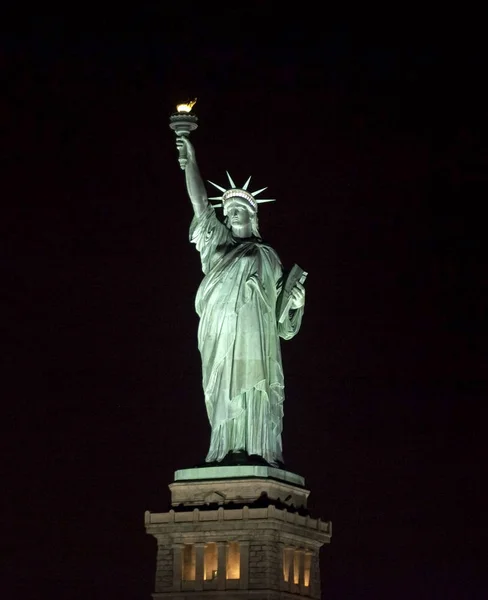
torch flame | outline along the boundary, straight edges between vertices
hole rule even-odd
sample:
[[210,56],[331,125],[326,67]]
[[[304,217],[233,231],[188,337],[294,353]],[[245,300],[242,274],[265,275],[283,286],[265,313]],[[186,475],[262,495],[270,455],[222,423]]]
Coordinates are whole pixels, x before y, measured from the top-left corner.
[[195,104],[197,100],[197,98],[196,98],[192,101],[190,101],[186,103],[178,104],[176,108],[179,113],[183,112],[184,113],[189,113]]

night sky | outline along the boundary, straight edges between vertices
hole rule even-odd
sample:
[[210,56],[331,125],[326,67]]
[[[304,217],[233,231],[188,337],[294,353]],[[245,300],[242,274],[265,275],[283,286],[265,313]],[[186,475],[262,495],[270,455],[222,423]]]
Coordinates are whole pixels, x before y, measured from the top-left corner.
[[198,254],[187,238],[192,212],[168,119],[176,103],[198,96],[199,129],[191,135],[203,177],[224,185],[226,168],[239,185],[250,175],[277,203],[260,205],[260,233],[277,251],[286,268],[296,263],[309,272],[305,316],[299,336],[282,344],[286,386],[284,448],[286,467],[306,478],[312,515],[334,522],[332,544],[322,549],[322,597],[331,600],[483,598],[487,594],[480,538],[486,522],[481,473],[486,425],[483,326],[485,321],[486,263],[480,242],[485,223],[478,212],[486,200],[487,154],[482,132],[486,109],[480,36],[475,32],[416,25],[390,14],[390,27],[317,22],[314,11],[288,14],[251,1],[245,9],[211,13],[199,8],[163,8],[135,14],[97,15],[102,33],[95,33],[86,14],[74,18],[32,18],[30,28],[2,36],[1,64],[8,88],[1,101],[6,191],[2,211],[3,364],[6,368],[3,399],[7,434],[2,436],[7,528],[2,555],[10,578],[8,598],[147,600],[153,590],[156,542],[144,532],[143,512],[168,510],[173,471],[203,462],[210,435],[203,400],[194,298],[202,276]]

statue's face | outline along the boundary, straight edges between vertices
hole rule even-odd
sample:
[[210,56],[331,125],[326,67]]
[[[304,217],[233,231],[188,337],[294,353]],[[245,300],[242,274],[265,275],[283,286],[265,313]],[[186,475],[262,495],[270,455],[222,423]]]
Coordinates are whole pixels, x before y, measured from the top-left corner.
[[229,224],[233,230],[236,229],[241,229],[251,224],[251,216],[248,209],[244,206],[236,203],[231,206],[227,209],[227,216]]

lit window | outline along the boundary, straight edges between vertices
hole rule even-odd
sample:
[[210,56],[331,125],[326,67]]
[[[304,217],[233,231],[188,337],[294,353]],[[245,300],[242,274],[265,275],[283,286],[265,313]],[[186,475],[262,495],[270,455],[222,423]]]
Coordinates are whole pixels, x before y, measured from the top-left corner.
[[209,543],[205,545],[204,558],[204,580],[214,580],[217,576],[217,567],[218,563],[217,554],[217,547],[216,543]]
[[240,553],[239,544],[236,542],[230,542],[227,547],[226,574],[226,579],[240,579]]
[[293,553],[293,549],[291,548],[284,548],[283,553],[283,577],[285,582],[288,582],[289,580],[290,567],[292,563]]
[[182,579],[185,581],[195,581],[196,577],[196,558],[195,547],[192,545],[184,545],[182,556]]
[[[283,578],[285,582],[292,582],[297,586],[300,582],[300,570],[303,569],[303,585],[307,587],[310,585],[311,561],[312,553],[308,551],[298,550],[290,547],[283,550]],[[302,554],[304,559],[301,559]],[[303,564],[300,563],[303,560]]]
[[294,585],[299,583],[299,578],[300,558],[300,554],[296,549],[294,553],[293,566],[293,581]]
[[310,584],[311,561],[312,556],[310,552],[306,552],[304,556],[304,586],[308,587]]

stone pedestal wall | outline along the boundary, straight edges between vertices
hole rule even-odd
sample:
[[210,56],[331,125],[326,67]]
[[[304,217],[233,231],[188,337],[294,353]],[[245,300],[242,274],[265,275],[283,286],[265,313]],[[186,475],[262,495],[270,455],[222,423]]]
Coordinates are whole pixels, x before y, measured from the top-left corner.
[[[202,494],[207,496],[224,489],[227,497],[242,498],[252,489],[259,490],[261,502],[264,485],[264,497],[269,499],[264,481],[254,482],[245,481],[207,482],[187,482],[187,490],[180,480],[173,496],[184,501],[165,513],[145,513],[146,531],[157,539],[158,547],[154,598],[196,600],[213,598],[225,594],[226,598],[241,599],[251,597],[255,600],[281,598],[297,595],[320,599],[319,549],[331,540],[331,523],[299,514],[294,506],[285,504],[284,499],[306,499],[309,491],[285,482],[272,482],[268,489],[284,497],[263,507],[243,506],[236,509],[234,501],[217,507],[215,503],[202,504]],[[233,548],[234,566],[228,567],[229,546]],[[239,575],[235,577],[235,568],[237,559]]]

